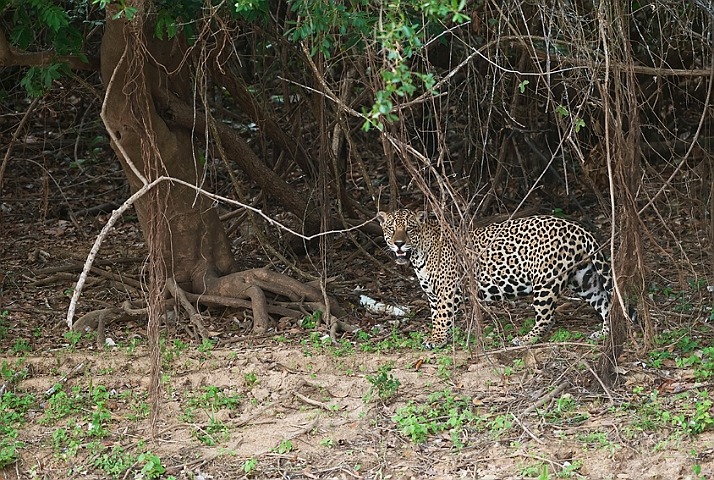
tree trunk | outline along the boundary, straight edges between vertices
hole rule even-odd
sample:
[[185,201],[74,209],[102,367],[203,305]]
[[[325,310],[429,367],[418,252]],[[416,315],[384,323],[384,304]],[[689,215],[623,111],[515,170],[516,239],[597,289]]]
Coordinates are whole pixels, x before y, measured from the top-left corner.
[[[154,88],[169,92],[189,104],[193,104],[187,62],[182,62],[187,49],[181,35],[163,42],[151,36],[150,29],[145,29],[144,45],[140,45],[130,35],[129,23],[123,19],[107,20],[101,54],[101,72],[107,85],[106,114],[107,128],[111,129],[121,145],[111,143],[120,160],[132,191],[136,191],[144,185],[130,167],[128,160],[150,181],[158,175],[167,175],[198,184],[203,177],[203,169],[190,131],[181,127],[170,127],[158,113],[151,92]],[[228,240],[220,223],[217,212],[204,197],[196,195],[194,190],[180,185],[171,185],[165,182],[160,185],[160,194],[166,201],[166,208],[161,221],[165,222],[165,237],[160,240],[168,277],[174,278],[179,287],[200,293],[205,290],[206,276],[223,275],[237,271]],[[149,172],[143,148],[149,133],[153,133],[153,139],[163,172]],[[152,61],[137,66],[129,64],[128,49],[146,47]],[[148,232],[148,197],[142,197],[135,205],[142,231]],[[146,132],[137,125],[138,109],[146,109],[152,132]],[[114,12],[109,8],[106,18],[111,18]]]
[[[181,35],[165,41],[152,37],[153,26],[139,23],[150,16],[139,12],[130,23],[123,19],[107,20],[102,46],[102,76],[108,84],[103,117],[112,138],[112,146],[120,160],[132,191],[136,192],[160,176],[168,176],[199,185],[204,175],[192,134],[196,124],[176,122],[177,109],[182,112],[195,102],[186,57],[189,48]],[[200,302],[204,296],[208,304],[230,306],[247,305],[237,300],[248,300],[254,319],[253,330],[261,333],[268,329],[270,308],[266,301],[265,290],[292,301],[299,317],[303,300],[310,302],[312,310],[331,312],[326,321],[342,330],[353,328],[335,318],[346,314],[335,301],[325,297],[320,290],[285,276],[263,269],[238,272],[228,241],[217,214],[210,201],[187,186],[162,182],[155,190],[137,200],[135,204],[138,217],[149,247],[153,281],[163,293],[164,280],[168,280],[168,290],[185,309],[201,336],[206,336],[199,314],[188,299]],[[293,191],[282,179],[264,165],[233,132],[218,128],[221,144],[235,147],[231,152],[248,158],[233,158],[260,185],[297,214],[306,214],[307,202],[294,192],[286,197],[281,194]],[[307,216],[306,225],[319,226],[320,216]],[[116,6],[107,9],[107,18],[114,18]],[[152,268],[157,258],[162,262],[159,269]],[[164,296],[151,294],[149,298],[158,301]],[[158,270],[162,272],[164,279],[156,279]],[[149,301],[150,325],[152,305]],[[79,320],[78,325],[88,324]]]

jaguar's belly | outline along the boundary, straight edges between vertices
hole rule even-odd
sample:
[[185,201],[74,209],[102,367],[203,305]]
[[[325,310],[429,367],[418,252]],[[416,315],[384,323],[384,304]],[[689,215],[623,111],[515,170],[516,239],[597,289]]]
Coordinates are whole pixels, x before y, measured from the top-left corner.
[[531,295],[533,288],[530,281],[514,277],[502,278],[490,278],[483,275],[480,281],[479,292],[481,299],[487,302],[494,301],[498,301],[517,297]]

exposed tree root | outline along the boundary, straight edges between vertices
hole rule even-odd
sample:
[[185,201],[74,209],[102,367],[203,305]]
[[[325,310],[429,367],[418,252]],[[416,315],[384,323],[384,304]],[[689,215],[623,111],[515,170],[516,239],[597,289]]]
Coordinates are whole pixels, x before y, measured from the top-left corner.
[[[200,303],[220,304],[227,306],[237,306],[234,299],[250,300],[254,321],[253,330],[254,334],[263,334],[268,330],[270,323],[269,312],[299,319],[305,313],[303,309],[307,307],[314,312],[319,310],[323,312],[328,311],[321,291],[313,286],[302,283],[292,278],[265,268],[260,268],[235,273],[223,276],[211,275],[210,272],[201,278],[201,285],[194,284],[194,290],[204,289],[205,293],[194,297]],[[358,328],[343,322],[338,319],[347,315],[343,308],[333,299],[329,299],[329,319],[324,319],[331,330],[333,340],[337,331],[353,331]],[[278,305],[268,306],[265,291],[289,299],[290,303],[283,302]],[[222,302],[221,299],[230,299],[230,302]]]
[[[201,289],[206,293],[199,294],[190,293],[179,287],[174,279],[168,279],[166,285],[176,304],[186,311],[191,323],[195,328],[201,341],[209,338],[209,334],[203,323],[203,318],[198,308],[199,304],[208,307],[226,307],[252,310],[253,324],[253,334],[264,335],[273,323],[270,315],[299,319],[319,311],[328,312],[322,293],[318,288],[265,268],[261,268],[220,276],[210,274],[204,275]],[[108,308],[89,312],[74,322],[72,329],[77,332],[98,331],[103,346],[104,327],[117,322],[125,322],[137,316],[147,316],[147,309],[127,301],[120,307]],[[329,318],[321,319],[330,330],[330,336],[335,340],[339,332],[355,332],[358,327],[338,319],[347,315],[343,308],[334,300],[330,298]],[[278,297],[276,301],[268,302],[266,292]],[[194,291],[198,289],[194,284]]]
[[201,315],[193,306],[186,296],[185,292],[178,286],[173,278],[166,280],[166,287],[173,296],[177,303],[188,312],[190,321],[197,329],[202,341],[209,340],[209,335],[207,330],[203,324]]

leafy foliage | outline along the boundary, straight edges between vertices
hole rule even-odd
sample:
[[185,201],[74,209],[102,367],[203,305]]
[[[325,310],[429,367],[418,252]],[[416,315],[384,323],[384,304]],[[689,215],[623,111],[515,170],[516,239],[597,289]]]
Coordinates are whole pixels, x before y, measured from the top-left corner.
[[377,375],[367,375],[366,378],[371,385],[370,392],[365,396],[364,401],[367,402],[371,399],[373,394],[376,392],[380,398],[384,401],[395,395],[401,383],[391,372],[393,366],[390,364],[386,364],[378,368]]
[[[392,419],[399,427],[403,434],[407,435],[414,443],[423,443],[430,434],[437,434],[449,430],[451,439],[455,447],[460,448],[464,446],[463,437],[468,438],[468,429],[477,427],[484,422],[478,415],[473,413],[470,399],[464,396],[452,393],[448,388],[444,390],[432,393],[425,404],[418,404],[411,401],[404,407],[399,409]],[[494,423],[491,428],[495,430],[499,428],[503,430],[510,428],[510,423],[503,425]]]
[[[434,93],[435,79],[433,73],[418,71],[411,60],[423,50],[428,40],[445,31],[448,24],[459,24],[467,21],[469,17],[462,13],[466,5],[465,0],[401,0],[387,3],[356,0],[345,2],[314,0],[288,0],[285,5],[292,14],[283,33],[291,42],[307,45],[311,57],[319,55],[327,60],[347,54],[360,54],[370,47],[384,53],[378,70],[383,87],[375,93],[373,106],[363,108],[364,128],[376,127],[382,129],[385,123],[396,120],[394,109],[395,98],[413,96],[421,91]],[[0,7],[13,10],[13,28],[10,34],[11,43],[24,51],[33,46],[54,51],[60,55],[77,55],[86,61],[85,49],[87,27],[98,22],[96,7],[103,9],[112,3],[107,0],[98,0],[61,4],[48,0],[1,0]],[[196,0],[159,0],[155,5],[154,35],[158,40],[170,39],[182,32],[192,43],[196,28],[204,17],[203,2]],[[237,0],[221,4],[222,11],[235,20],[267,23],[273,21],[274,14],[265,0]],[[72,74],[64,63],[58,62],[49,67],[30,67],[22,83],[31,96],[42,96],[59,77]],[[123,0],[118,0],[118,12],[113,17],[131,20],[138,11]],[[280,31],[282,24],[269,27]]]

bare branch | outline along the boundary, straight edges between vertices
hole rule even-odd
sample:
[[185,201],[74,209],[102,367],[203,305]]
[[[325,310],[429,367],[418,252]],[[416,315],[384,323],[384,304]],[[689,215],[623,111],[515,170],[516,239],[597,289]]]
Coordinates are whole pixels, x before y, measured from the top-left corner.
[[100,67],[100,63],[98,57],[87,57],[87,63],[82,58],[75,56],[60,56],[55,53],[50,51],[36,52],[26,52],[10,46],[8,41],[2,30],[0,30],[0,67],[18,66],[39,67],[47,67],[57,63],[66,63],[68,67],[74,70],[80,70],[99,71]]

